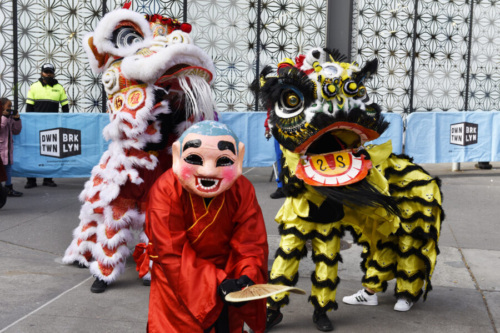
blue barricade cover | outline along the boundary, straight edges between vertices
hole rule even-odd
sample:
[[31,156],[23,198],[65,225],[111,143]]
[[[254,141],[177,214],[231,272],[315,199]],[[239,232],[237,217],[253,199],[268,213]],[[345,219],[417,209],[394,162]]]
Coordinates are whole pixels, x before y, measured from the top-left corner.
[[[109,122],[109,115],[92,113],[58,113],[52,114],[30,113],[22,113],[23,129],[19,135],[14,136],[14,164],[12,170],[13,177],[88,177],[93,167],[98,164],[100,158],[107,148],[108,144],[102,136],[102,130]],[[219,112],[219,120],[228,125],[245,145],[245,152],[244,167],[265,167],[270,166],[275,162],[274,144],[272,140],[266,140],[264,124],[266,117],[266,112]],[[386,118],[391,124],[386,132],[373,143],[381,143],[391,139],[393,144],[394,152],[400,153],[402,149],[402,137],[403,129],[401,117],[397,114],[385,113]]]
[[403,150],[403,122],[402,118],[400,114],[394,113],[383,113],[384,119],[390,123],[390,124],[386,131],[377,139],[367,143],[368,144],[381,144],[386,142],[390,140],[392,141],[393,152],[396,154],[401,154]]
[[266,112],[219,112],[219,121],[224,123],[230,127],[235,133],[239,140],[245,144],[245,156],[243,164],[243,167],[265,167],[270,166],[275,162],[274,141],[265,139],[265,129],[264,125],[267,114]]
[[407,119],[405,153],[414,158],[415,163],[439,163],[485,161],[500,161],[500,111],[474,111],[452,112],[418,112],[410,114]]
[[109,114],[74,113],[21,113],[23,128],[19,135],[14,136],[14,162],[11,175],[21,177],[88,177],[93,167],[98,163],[101,156],[107,149],[108,144],[104,139],[102,133],[103,128],[109,123]]

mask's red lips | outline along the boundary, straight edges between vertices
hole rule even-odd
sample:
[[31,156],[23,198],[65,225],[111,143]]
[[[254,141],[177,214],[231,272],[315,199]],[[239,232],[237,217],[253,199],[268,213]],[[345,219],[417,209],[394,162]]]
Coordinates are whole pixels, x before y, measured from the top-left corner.
[[195,176],[196,182],[196,187],[199,191],[207,193],[217,192],[220,187],[221,181],[221,179],[215,178],[201,177]]
[[307,156],[302,157],[296,169],[296,176],[307,184],[314,186],[343,186],[355,183],[365,178],[372,165],[371,161],[366,159],[363,153],[358,157],[353,154],[354,150],[344,150],[344,151]]

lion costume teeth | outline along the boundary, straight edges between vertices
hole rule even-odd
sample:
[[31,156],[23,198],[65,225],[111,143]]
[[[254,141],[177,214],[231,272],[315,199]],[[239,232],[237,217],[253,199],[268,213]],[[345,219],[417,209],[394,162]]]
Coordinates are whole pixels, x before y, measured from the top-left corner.
[[[364,273],[363,286],[377,292],[386,290],[388,280],[396,278],[395,295],[415,302],[431,290],[431,277],[439,251],[437,244],[444,216],[439,179],[431,176],[405,156],[392,154],[392,143],[366,146],[368,142],[379,137],[389,125],[385,120],[378,105],[370,102],[363,83],[377,70],[377,60],[370,61],[364,67],[343,62],[339,52],[316,48],[294,60],[286,59],[279,64],[275,74],[270,67],[264,68],[259,79],[253,83],[254,90],[258,92],[262,105],[269,111],[269,123],[273,135],[281,146],[284,158],[282,176],[286,200],[276,216],[281,236],[281,241],[270,275],[270,283],[294,286],[298,278],[298,262],[307,254],[306,241],[311,240],[313,249],[312,258],[317,266],[311,277],[312,287],[310,300],[317,311],[337,309],[336,293],[339,280],[337,276],[341,236],[347,228],[353,233],[355,241],[364,246],[362,266]],[[289,302],[287,292],[268,298],[269,307],[283,306]]]

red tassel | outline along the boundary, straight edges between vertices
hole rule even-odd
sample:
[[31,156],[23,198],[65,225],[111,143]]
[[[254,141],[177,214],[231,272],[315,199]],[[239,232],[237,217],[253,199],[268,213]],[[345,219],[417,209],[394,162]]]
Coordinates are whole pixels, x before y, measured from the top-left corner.
[[141,278],[146,275],[149,271],[149,257],[147,249],[147,245],[144,243],[140,243],[136,245],[135,250],[133,253],[133,257],[136,263],[136,269],[139,273],[139,277]]
[[300,55],[295,58],[295,67],[299,68],[302,67],[303,64],[306,57],[305,55]]
[[124,2],[123,9],[130,9],[130,8],[132,4],[132,0],[129,1],[125,3]]

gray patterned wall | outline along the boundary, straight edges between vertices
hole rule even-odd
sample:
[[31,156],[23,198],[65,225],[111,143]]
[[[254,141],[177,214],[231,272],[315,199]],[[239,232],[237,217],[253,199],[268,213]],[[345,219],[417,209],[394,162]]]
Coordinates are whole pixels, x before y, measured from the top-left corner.
[[[256,76],[258,69],[269,63],[275,63],[285,57],[292,57],[312,46],[325,45],[326,0],[267,1],[225,0],[189,0],[185,9],[184,1],[134,0],[131,9],[146,14],[158,13],[183,20],[184,15],[193,26],[193,35],[195,42],[213,57],[217,70],[214,91],[219,111],[246,111],[255,109],[255,100],[248,87]],[[102,89],[99,77],[92,73],[81,45],[81,38],[87,32],[93,30],[102,16],[103,4],[101,0],[18,0],[18,79],[19,108],[24,111],[24,101],[30,85],[40,77],[40,65],[51,61],[56,67],[56,77],[66,89],[70,103],[70,112],[102,112]],[[0,95],[14,98],[13,54],[13,39],[12,0],[0,0]],[[105,7],[107,11],[122,7],[123,1],[106,0]],[[260,17],[262,21],[259,46],[257,35],[258,3],[261,7]]]
[[469,108],[473,110],[500,110],[500,14],[500,1],[478,1],[474,8],[474,14],[472,35],[470,88],[469,103]]
[[500,110],[500,73],[499,69],[500,57],[500,2],[493,0],[355,0],[355,11],[353,15],[353,39],[352,56],[354,60],[361,64],[375,57],[379,59],[380,67],[378,74],[369,84],[368,88],[374,98],[387,111],[401,112],[443,110]]
[[11,98],[14,94],[14,83],[13,60],[14,49],[13,46],[13,32],[12,9],[12,1],[8,2],[4,0],[0,0],[0,96],[7,96]]

